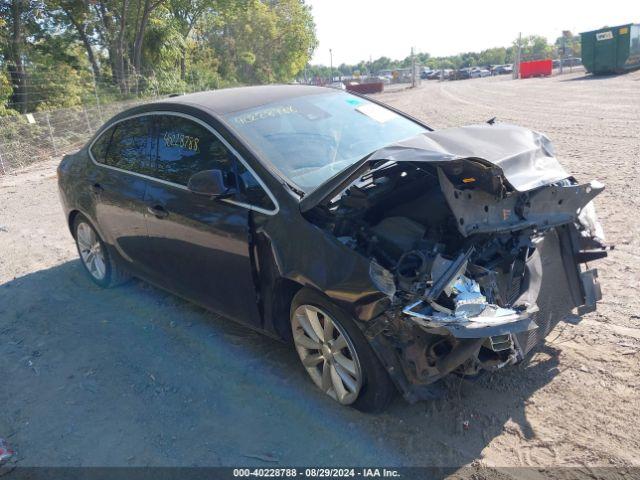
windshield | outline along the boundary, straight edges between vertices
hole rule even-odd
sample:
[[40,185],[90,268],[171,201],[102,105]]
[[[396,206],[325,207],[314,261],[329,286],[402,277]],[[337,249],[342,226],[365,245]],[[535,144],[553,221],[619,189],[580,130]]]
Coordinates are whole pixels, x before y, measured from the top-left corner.
[[248,143],[270,162],[288,179],[308,193],[333,176],[372,152],[392,143],[412,137],[427,130],[414,122],[383,107],[359,97],[343,92],[329,92],[321,94],[297,97],[230,114],[225,117]]

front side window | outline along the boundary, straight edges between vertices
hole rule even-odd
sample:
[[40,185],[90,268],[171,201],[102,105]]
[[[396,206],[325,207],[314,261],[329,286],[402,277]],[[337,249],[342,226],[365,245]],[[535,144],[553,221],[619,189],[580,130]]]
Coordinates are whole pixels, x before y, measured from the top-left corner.
[[275,207],[265,191],[254,177],[216,135],[203,126],[189,119],[177,116],[167,115],[157,115],[156,134],[157,153],[155,159],[155,171],[153,175],[162,180],[181,185],[186,186],[191,176],[203,170],[221,170],[227,186],[238,190],[238,195],[233,199],[269,210]]
[[232,177],[234,159],[219,139],[204,127],[188,119],[176,116],[162,115],[157,117],[157,153],[155,165],[156,172],[155,176],[163,180],[186,186],[191,176],[201,171],[206,170],[218,169],[222,171],[228,186],[234,186],[234,181]]
[[120,122],[106,130],[92,146],[91,152],[96,162],[109,166],[137,173],[149,174],[149,156],[151,119],[147,116],[133,118]]

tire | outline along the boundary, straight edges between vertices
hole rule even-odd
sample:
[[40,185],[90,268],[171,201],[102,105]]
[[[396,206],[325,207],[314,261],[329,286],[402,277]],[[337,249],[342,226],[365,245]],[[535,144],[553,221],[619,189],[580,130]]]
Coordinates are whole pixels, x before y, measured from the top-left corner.
[[[114,261],[105,244],[92,224],[83,214],[77,214],[73,223],[73,234],[82,266],[92,281],[103,288],[110,288],[124,283],[131,278],[130,274],[127,272]],[[92,247],[88,253],[87,249],[90,243]]]
[[[304,368],[317,386],[339,403],[351,406],[363,412],[380,412],[387,407],[395,395],[396,389],[384,368],[355,322],[350,316],[319,293],[310,289],[304,288],[294,296],[291,307],[290,316],[294,344]],[[327,317],[333,325],[328,327]]]

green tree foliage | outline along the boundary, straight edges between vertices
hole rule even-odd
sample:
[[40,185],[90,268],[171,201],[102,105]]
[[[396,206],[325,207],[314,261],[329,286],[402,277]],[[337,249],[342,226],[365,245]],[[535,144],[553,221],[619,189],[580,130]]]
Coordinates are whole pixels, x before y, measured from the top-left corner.
[[208,43],[215,51],[221,63],[221,72],[224,77],[246,83],[267,83],[276,81],[281,82],[292,80],[305,66],[317,45],[313,20],[309,7],[299,0],[280,0],[276,2],[266,2],[258,0],[245,0],[225,10],[210,19],[212,24],[203,32]]
[[6,107],[11,97],[13,91],[8,77],[4,72],[0,71],[0,116],[9,114],[15,112]]
[[556,50],[556,53],[559,58],[581,57],[581,39],[580,35],[574,35],[569,31],[563,31],[563,35],[556,39],[554,46]]
[[77,105],[104,96],[119,98],[150,94],[158,94],[219,87],[240,83],[246,84],[291,81],[303,70],[317,45],[314,23],[310,8],[301,0],[0,0],[0,114],[8,108],[23,112]]
[[[521,61],[537,60],[551,58],[553,54],[553,47],[549,45],[546,38],[538,35],[532,35],[523,37],[520,43],[521,49]],[[516,39],[513,46],[517,49],[518,42]]]
[[478,62],[479,65],[501,65],[507,63],[507,49],[503,47],[499,47],[497,48],[493,48],[482,51],[479,55]]

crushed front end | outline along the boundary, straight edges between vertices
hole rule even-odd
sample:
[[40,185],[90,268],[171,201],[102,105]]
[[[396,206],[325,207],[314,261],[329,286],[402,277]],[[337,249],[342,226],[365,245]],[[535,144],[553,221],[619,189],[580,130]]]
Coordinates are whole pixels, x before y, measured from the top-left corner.
[[[529,148],[526,160],[503,156],[512,164],[442,152],[444,149],[417,150],[415,145],[395,147],[377,153],[379,160],[341,192],[333,192],[329,200],[308,213],[311,220],[334,235],[342,243],[370,259],[370,279],[387,298],[388,306],[382,314],[362,325],[363,331],[406,398],[411,401],[430,396],[430,385],[451,373],[474,377],[483,371],[493,371],[522,360],[558,323],[577,309],[578,315],[593,310],[601,296],[596,269],[588,268],[588,263],[608,255],[602,229],[596,217],[593,200],[604,188],[598,181],[580,185],[553,162],[548,143],[541,144],[540,137],[530,136],[537,148]],[[537,175],[534,167],[542,163],[550,166]],[[522,139],[511,146],[518,152],[523,143]],[[519,127],[510,127],[509,133],[523,133]],[[439,139],[441,146],[451,139]],[[515,169],[514,162],[526,166]]]

